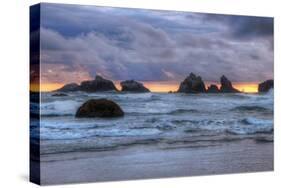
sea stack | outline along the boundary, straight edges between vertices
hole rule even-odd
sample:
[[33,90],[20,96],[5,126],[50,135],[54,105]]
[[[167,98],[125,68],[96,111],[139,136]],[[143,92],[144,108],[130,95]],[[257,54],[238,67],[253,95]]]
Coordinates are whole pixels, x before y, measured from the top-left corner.
[[231,81],[230,80],[229,81],[227,77],[223,75],[220,79],[221,84],[220,91],[220,92],[225,93],[239,93],[240,91],[234,88],[232,85]]
[[274,81],[272,80],[267,80],[263,82],[258,85],[258,91],[261,92],[267,92],[271,89],[274,88]]
[[63,93],[56,93],[51,95],[54,97],[64,97],[69,96],[67,94]]
[[216,87],[218,86],[213,84],[209,86],[207,90],[207,93],[219,93],[220,91],[218,87]]
[[104,78],[100,76],[96,76],[95,79],[96,80],[85,81],[81,82],[79,89],[79,90],[89,92],[95,92],[112,91],[117,91],[117,89],[112,81],[104,79]]
[[112,81],[105,79],[104,78],[100,76],[96,76],[94,80],[89,80],[81,82],[81,84],[79,85],[75,83],[72,83],[64,85],[63,87],[55,91],[60,92],[70,92],[77,91],[94,92],[113,91],[117,91],[117,89]]
[[120,106],[114,102],[110,100],[104,99],[91,99],[82,104],[77,111],[75,116],[78,118],[90,118],[99,117],[103,118],[116,117],[120,117],[124,116],[124,113]]
[[181,83],[178,90],[179,93],[205,93],[206,91],[205,85],[201,77],[200,76],[196,76],[194,73],[190,73],[190,75],[182,82]]
[[67,84],[65,85],[61,88],[55,91],[62,92],[69,92],[78,91],[79,89],[79,85],[75,83],[69,83],[71,84]]
[[121,91],[124,92],[149,92],[151,91],[144,86],[143,85],[143,84],[133,80],[127,80],[120,83],[120,84],[122,88]]

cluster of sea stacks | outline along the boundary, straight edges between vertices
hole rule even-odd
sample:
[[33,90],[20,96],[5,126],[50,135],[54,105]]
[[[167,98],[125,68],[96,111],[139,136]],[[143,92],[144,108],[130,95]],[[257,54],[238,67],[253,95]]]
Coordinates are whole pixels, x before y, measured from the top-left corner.
[[[120,106],[113,101],[105,99],[91,99],[82,104],[77,111],[75,116],[78,118],[91,117],[99,117],[103,118],[112,117],[120,117],[124,116],[124,113]],[[221,84],[220,88],[216,85],[210,85],[206,90],[205,84],[201,77],[197,76],[192,72],[185,80],[181,82],[179,88],[176,93],[193,93],[191,94],[200,93],[239,93],[240,91],[234,88],[231,82],[227,77],[223,75],[220,79]],[[84,81],[79,84],[74,83],[66,84],[61,88],[55,91],[60,92],[53,94],[53,96],[60,97],[67,96],[66,92],[82,91],[87,92],[95,92],[114,91],[118,91],[113,82],[109,80],[105,79],[100,76],[96,76],[94,80]],[[133,80],[127,80],[120,83],[121,87],[121,92],[133,92],[138,93],[151,92],[143,84]],[[260,83],[258,87],[258,92],[266,92],[274,87],[273,80],[267,80],[267,81]]]
[[240,91],[234,88],[232,85],[231,81],[229,81],[227,77],[223,75],[220,79],[221,85],[221,86],[219,89],[216,84],[215,86],[214,84],[210,85],[206,90],[205,84],[201,77],[200,76],[196,76],[194,73],[190,73],[190,75],[182,82],[181,83],[179,88],[177,92],[184,93],[239,93]]
[[[56,91],[60,92],[71,92],[76,91],[95,92],[114,91],[118,91],[113,82],[104,78],[100,76],[96,76],[94,80],[90,80],[81,82],[81,84],[79,85],[75,83],[72,83],[64,85],[64,86]],[[151,92],[145,87],[144,87],[142,83],[137,82],[133,80],[128,80],[120,83],[121,87],[122,87],[121,91],[124,92],[139,92],[137,93],[146,92]]]
[[[234,88],[230,80],[225,76],[221,76],[220,81],[221,85],[219,88],[217,85],[213,84],[206,88],[205,84],[201,77],[202,76],[197,76],[193,73],[190,73],[180,84],[179,89],[175,92],[180,93],[240,93],[240,91]],[[79,85],[75,83],[66,84],[61,88],[56,91],[60,92],[69,92],[78,91],[93,92],[114,91],[118,91],[114,84],[111,80],[107,80],[100,76],[96,76],[95,80],[90,80],[84,81]],[[120,83],[121,87],[121,92],[133,92],[137,93],[150,92],[143,84],[134,80],[127,80]],[[266,92],[273,88],[273,80],[267,80],[259,84],[258,89],[259,92]],[[54,94],[54,96],[63,96],[65,95],[60,93],[58,94]]]
[[[234,88],[230,80],[225,76],[221,76],[220,81],[221,86],[219,88],[217,85],[213,84],[206,88],[205,84],[201,77],[194,74],[195,73],[190,73],[190,75],[186,77],[184,81],[181,82],[177,93],[239,93],[240,91]],[[100,76],[96,76],[94,80],[83,81],[79,85],[75,83],[66,84],[61,88],[56,91],[61,92],[72,92],[76,91],[93,92],[116,91],[119,91],[111,80],[107,80]],[[134,92],[136,93],[149,92],[151,91],[141,83],[133,80],[127,80],[120,83],[121,87],[121,92]],[[258,92],[266,92],[273,88],[273,80],[267,80],[267,81],[260,83],[258,87]],[[62,96],[65,94],[54,94],[58,96],[60,95]]]

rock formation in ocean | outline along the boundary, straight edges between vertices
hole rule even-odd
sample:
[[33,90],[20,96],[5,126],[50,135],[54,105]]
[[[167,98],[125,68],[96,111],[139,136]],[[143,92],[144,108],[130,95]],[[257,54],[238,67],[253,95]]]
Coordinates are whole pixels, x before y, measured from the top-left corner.
[[221,84],[220,91],[220,92],[225,93],[239,93],[240,91],[234,88],[232,85],[231,81],[230,80],[229,81],[227,77],[223,75],[220,79]]
[[201,77],[200,76],[196,76],[194,73],[190,73],[190,74],[183,82],[182,81],[178,90],[178,92],[183,93],[205,93],[206,91],[205,85]]
[[207,93],[219,93],[220,91],[218,87],[216,87],[218,86],[213,84],[209,86],[207,90]]
[[104,118],[109,117],[120,117],[124,116],[124,113],[120,106],[114,102],[110,100],[104,99],[91,99],[82,104],[77,111],[75,116],[78,118],[82,118],[89,117],[87,118],[94,117],[100,117]]
[[71,84],[67,84],[65,85],[61,88],[55,91],[64,92],[69,92],[78,91],[79,89],[79,85],[75,83],[69,83]]
[[267,92],[271,89],[274,88],[274,81],[272,80],[267,80],[263,82],[258,85],[258,91],[261,92]]
[[120,83],[120,84],[122,88],[121,91],[128,92],[149,92],[151,91],[144,86],[143,85],[143,84],[133,80],[127,80]]
[[95,79],[96,80],[85,81],[81,82],[79,89],[79,90],[89,92],[94,92],[111,91],[117,91],[117,89],[112,81],[105,79],[104,78],[100,76],[96,76]]
[[94,80],[89,80],[81,82],[81,84],[79,85],[75,83],[67,84],[65,85],[61,88],[55,91],[60,92],[65,92],[80,91],[93,92],[112,91],[117,91],[117,89],[112,81],[105,79],[104,78],[100,76],[96,76]]
[[56,94],[52,94],[52,96],[57,97],[62,97],[69,96],[67,94],[63,93],[54,93]]

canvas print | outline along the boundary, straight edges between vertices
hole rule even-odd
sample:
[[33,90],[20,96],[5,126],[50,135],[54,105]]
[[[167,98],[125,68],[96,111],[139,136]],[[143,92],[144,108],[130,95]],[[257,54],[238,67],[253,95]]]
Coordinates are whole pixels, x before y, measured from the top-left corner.
[[265,17],[154,10],[105,7],[80,5],[54,4],[42,3],[30,7],[30,181],[42,185],[71,183],[128,180],[252,172],[273,171],[274,119],[274,47],[273,18]]

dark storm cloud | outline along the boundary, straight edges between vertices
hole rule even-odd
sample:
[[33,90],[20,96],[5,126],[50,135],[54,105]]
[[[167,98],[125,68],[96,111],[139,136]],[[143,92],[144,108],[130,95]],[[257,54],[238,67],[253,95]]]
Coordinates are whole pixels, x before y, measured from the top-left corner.
[[273,23],[273,18],[267,17],[244,16],[223,15],[213,14],[212,14],[204,14],[203,18],[208,21],[226,25],[226,26],[228,30],[228,34],[232,35],[234,38],[249,39],[257,37],[273,37],[274,24]]
[[41,33],[42,61],[46,66],[45,73],[48,82],[48,72],[59,72],[56,82],[68,82],[68,77],[76,75],[79,79],[100,74],[108,78],[116,80],[134,79],[139,80],[181,80],[191,72],[199,73],[205,80],[217,81],[223,73],[234,81],[259,81],[273,77],[273,53],[272,49],[273,33],[269,31],[273,28],[273,23],[270,18],[223,16],[205,14],[177,12],[110,8],[87,6],[44,4],[42,8],[42,24]]
[[233,21],[235,28],[234,32],[233,32],[235,36],[242,37],[246,37],[259,36],[263,37],[264,36],[272,36],[273,34],[273,19],[271,18],[255,18],[247,17],[245,18],[239,17],[239,19],[234,19]]

